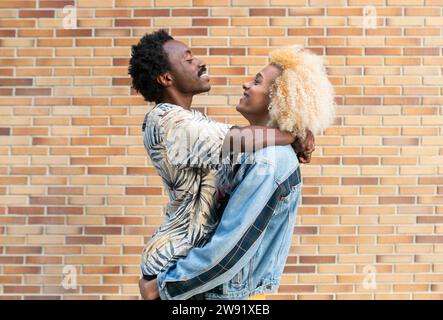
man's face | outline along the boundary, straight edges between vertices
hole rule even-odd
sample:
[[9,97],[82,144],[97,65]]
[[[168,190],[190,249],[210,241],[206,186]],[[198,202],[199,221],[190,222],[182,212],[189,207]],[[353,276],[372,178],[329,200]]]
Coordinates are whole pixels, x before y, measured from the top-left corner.
[[193,55],[190,49],[182,42],[174,40],[169,40],[162,46],[168,55],[171,68],[170,72],[173,79],[173,86],[181,93],[188,95],[193,95],[209,91],[210,89],[209,78],[205,63]]

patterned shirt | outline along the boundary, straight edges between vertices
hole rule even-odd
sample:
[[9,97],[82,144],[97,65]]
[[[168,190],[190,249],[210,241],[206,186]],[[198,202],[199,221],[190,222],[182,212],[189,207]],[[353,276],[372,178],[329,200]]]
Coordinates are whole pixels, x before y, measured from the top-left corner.
[[225,137],[232,125],[210,121],[205,115],[195,110],[188,110],[173,104],[163,103],[157,105],[146,114],[143,126],[143,143],[152,162],[163,182],[170,198],[163,223],[153,235],[143,251],[141,265],[141,270],[144,275],[156,275],[181,258],[185,257],[192,247],[201,247],[207,242],[217,226],[220,219],[221,206],[226,205],[221,200],[229,193],[232,174],[232,165],[228,157],[222,157],[222,148]]

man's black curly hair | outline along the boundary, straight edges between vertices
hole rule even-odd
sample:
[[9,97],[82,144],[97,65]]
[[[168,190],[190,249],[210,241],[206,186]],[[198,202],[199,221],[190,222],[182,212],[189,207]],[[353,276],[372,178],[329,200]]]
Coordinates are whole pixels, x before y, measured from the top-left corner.
[[137,45],[132,45],[131,56],[128,71],[132,78],[132,87],[144,96],[145,101],[150,101],[159,102],[163,97],[163,88],[156,80],[157,77],[170,69],[170,66],[167,54],[163,48],[163,44],[170,40],[175,40],[166,32],[168,31],[162,29],[143,36]]

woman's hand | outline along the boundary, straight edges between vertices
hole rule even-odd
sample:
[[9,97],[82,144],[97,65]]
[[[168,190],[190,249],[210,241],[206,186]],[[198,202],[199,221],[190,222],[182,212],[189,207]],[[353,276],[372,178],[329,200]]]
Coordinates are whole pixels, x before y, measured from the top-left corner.
[[306,129],[306,135],[305,139],[302,139],[297,137],[293,143],[291,144],[293,148],[297,155],[298,159],[300,163],[310,163],[312,154],[315,149],[315,138],[312,132],[308,129]]
[[139,287],[140,293],[143,299],[146,300],[154,300],[158,298],[159,298],[159,294],[157,282],[157,279],[155,279],[148,281],[143,278],[140,278],[139,283]]

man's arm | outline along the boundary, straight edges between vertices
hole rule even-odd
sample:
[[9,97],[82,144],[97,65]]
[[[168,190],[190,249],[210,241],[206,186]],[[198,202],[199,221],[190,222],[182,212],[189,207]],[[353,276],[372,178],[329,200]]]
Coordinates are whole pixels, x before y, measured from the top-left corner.
[[139,279],[139,287],[140,293],[143,299],[146,300],[155,300],[160,297],[159,296],[159,292],[156,279],[152,280],[145,280],[143,277]]
[[233,126],[226,135],[224,140],[222,152],[225,154],[231,152],[235,153],[242,152],[252,152],[268,146],[279,145],[286,145],[290,143],[300,163],[310,163],[312,154],[315,149],[315,138],[312,132],[308,129],[306,129],[306,135],[304,138],[296,137],[294,138],[289,132],[281,131],[277,129],[267,127],[251,125],[252,126],[240,127]]
[[293,147],[297,154],[295,147],[297,140],[288,132],[284,132],[277,129],[260,126],[254,126],[239,127],[217,122],[207,119],[195,117],[193,113],[187,110],[177,108],[167,112],[160,117],[159,124],[164,134],[165,143],[167,151],[167,155],[172,164],[182,167],[197,167],[214,168],[221,164],[231,153],[252,152],[269,146],[278,145],[285,145],[294,143]]
[[303,139],[297,137],[296,141],[292,144],[293,149],[296,153],[299,161],[301,163],[310,163],[312,154],[315,149],[315,138],[312,132],[308,129],[306,129],[306,137]]
[[246,176],[233,192],[219,224],[212,238],[204,247],[191,249],[188,255],[157,276],[157,284],[161,299],[187,299],[195,295],[209,290],[223,283],[227,282],[245,266],[255,253],[262,239],[263,233],[273,213],[273,209],[278,200],[280,189],[275,181],[273,165],[262,161],[250,163],[247,168],[243,168]]
[[288,132],[281,131],[278,129],[266,127],[265,126],[249,125],[250,126],[241,127],[233,126],[225,136],[223,148],[232,152],[252,152],[268,146],[281,145],[285,145],[294,143],[296,139]]

